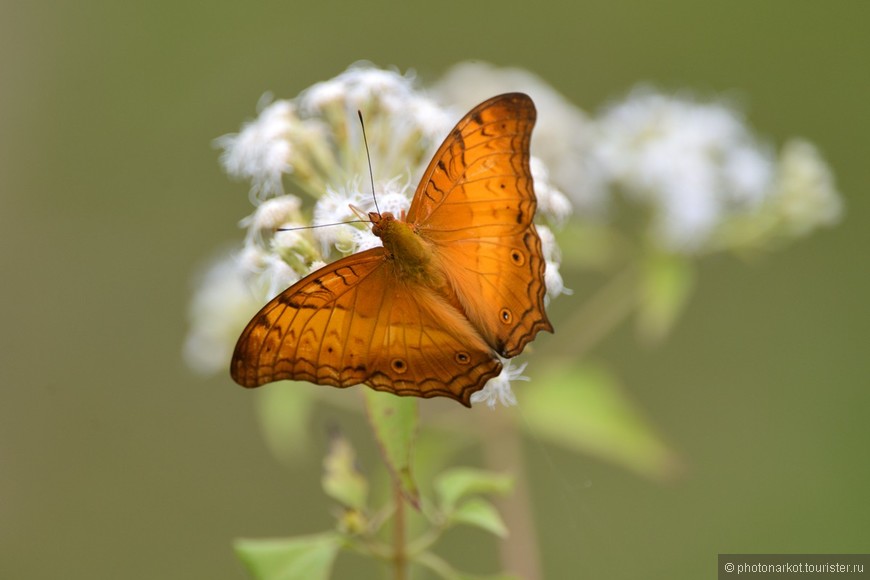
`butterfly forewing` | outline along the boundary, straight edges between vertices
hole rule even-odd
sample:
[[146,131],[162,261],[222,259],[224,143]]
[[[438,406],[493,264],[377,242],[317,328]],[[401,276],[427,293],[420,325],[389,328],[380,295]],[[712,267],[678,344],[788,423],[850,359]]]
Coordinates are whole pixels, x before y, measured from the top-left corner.
[[232,359],[231,374],[235,381],[246,387],[256,387],[276,380],[293,379],[337,386],[346,386],[363,382],[369,373],[362,360],[368,348],[368,341],[375,332],[379,305],[370,300],[360,300],[358,288],[383,265],[383,248],[376,248],[340,260],[308,276],[284,291],[265,306],[249,323],[239,339]]
[[281,379],[302,380],[339,387],[365,383],[378,390],[423,397],[447,396],[470,406],[470,396],[501,370],[501,364],[487,345],[461,314],[430,289],[398,278],[392,263],[386,259],[383,247],[344,258],[308,276],[275,298],[254,317],[240,337],[232,360],[231,375],[240,384],[250,388]]
[[493,348],[503,356],[510,357],[518,355],[540,330],[553,331],[544,311],[544,262],[540,239],[533,224],[536,202],[529,162],[529,146],[536,113],[532,101],[526,95],[514,93],[494,97],[475,108],[457,125],[439,149],[426,171],[409,210],[408,219],[433,246],[435,255],[454,287],[467,317]]

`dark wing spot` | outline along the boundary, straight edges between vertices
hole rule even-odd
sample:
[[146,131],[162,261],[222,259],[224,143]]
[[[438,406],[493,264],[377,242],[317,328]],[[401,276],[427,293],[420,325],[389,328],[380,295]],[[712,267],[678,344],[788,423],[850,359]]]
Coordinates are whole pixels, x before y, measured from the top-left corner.
[[512,263],[518,266],[521,266],[525,264],[525,259],[522,253],[517,249],[511,249],[511,259]]
[[394,372],[401,374],[407,371],[407,366],[404,360],[398,358],[391,361],[391,367]]

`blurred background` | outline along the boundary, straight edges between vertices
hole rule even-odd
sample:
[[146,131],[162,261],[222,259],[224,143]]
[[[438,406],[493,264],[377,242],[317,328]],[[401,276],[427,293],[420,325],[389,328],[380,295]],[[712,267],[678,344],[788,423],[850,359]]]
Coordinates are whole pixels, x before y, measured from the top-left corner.
[[[639,346],[630,328],[616,333],[589,356],[618,367],[625,389],[682,462],[681,475],[667,482],[652,481],[615,465],[548,446],[532,437],[526,444],[546,578],[713,578],[717,552],[866,553],[870,544],[870,461],[870,366],[868,356],[870,276],[864,252],[870,245],[867,195],[870,76],[869,4],[858,1],[733,3],[605,1],[393,4],[375,1],[354,6],[333,2],[73,2],[0,3],[0,313],[0,578],[244,578],[230,546],[234,538],[296,535],[328,528],[333,520],[318,484],[327,423],[340,422],[356,441],[371,439],[358,415],[322,410],[313,420],[310,455],[290,465],[279,463],[264,445],[253,409],[256,394],[236,387],[227,376],[198,378],[185,367],[181,352],[194,276],[212,256],[242,239],[235,223],[250,211],[246,185],[225,177],[211,139],[238,129],[266,90],[286,99],[364,59],[434,80],[454,63],[472,58],[532,70],[586,111],[594,111],[643,80],[670,90],[689,88],[705,95],[725,94],[741,103],[754,130],[777,144],[795,135],[812,139],[830,163],[846,202],[843,222],[750,263],[722,255],[701,262],[696,292],[669,340],[654,349]],[[447,542],[442,553],[482,572],[497,566],[492,541],[472,531]],[[363,443],[364,463],[377,469],[377,459]],[[562,297],[557,308],[569,312],[572,297]],[[582,288],[583,280],[567,278],[567,287]],[[345,562],[342,577],[357,577]]]

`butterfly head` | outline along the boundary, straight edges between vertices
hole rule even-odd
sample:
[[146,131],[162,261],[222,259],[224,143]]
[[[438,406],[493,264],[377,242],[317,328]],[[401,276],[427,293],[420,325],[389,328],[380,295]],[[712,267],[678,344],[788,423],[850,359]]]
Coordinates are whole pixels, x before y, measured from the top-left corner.
[[369,212],[368,217],[372,224],[372,233],[377,236],[382,238],[385,231],[391,230],[391,226],[396,220],[394,216],[391,212],[385,212],[381,213],[375,212]]

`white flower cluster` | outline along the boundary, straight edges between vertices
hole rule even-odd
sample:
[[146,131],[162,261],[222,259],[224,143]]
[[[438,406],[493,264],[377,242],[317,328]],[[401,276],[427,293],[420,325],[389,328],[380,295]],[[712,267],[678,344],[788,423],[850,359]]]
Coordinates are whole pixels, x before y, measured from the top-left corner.
[[[712,249],[723,249],[721,233],[737,223],[768,222],[767,213],[787,213],[786,205],[812,204],[816,212],[795,212],[780,225],[793,233],[805,232],[830,223],[839,215],[839,198],[829,178],[814,182],[799,177],[808,173],[829,175],[819,155],[802,147],[800,156],[793,155],[795,143],[787,144],[779,161],[772,147],[758,141],[735,110],[721,103],[702,103],[685,96],[670,96],[642,87],[606,110],[596,122],[595,143],[592,154],[604,186],[618,191],[630,200],[651,209],[651,235],[666,250],[679,253],[697,253]],[[742,241],[732,237],[728,244],[738,248]]]
[[[339,255],[348,255],[381,244],[367,224],[299,229],[294,228],[358,220],[349,205],[368,211],[374,209],[364,140],[357,111],[364,118],[379,209],[400,215],[410,204],[416,182],[437,147],[469,104],[449,108],[420,92],[413,77],[363,64],[353,66],[334,78],[310,87],[293,100],[263,101],[258,118],[244,125],[239,133],[218,138],[215,143],[224,150],[221,160],[229,175],[249,180],[255,212],[240,222],[247,230],[243,249],[218,261],[204,277],[191,308],[191,325],[184,352],[191,368],[214,373],[226,369],[236,338],[257,309],[295,281]],[[539,215],[555,225],[565,221],[573,208],[567,198],[550,180],[546,163],[534,158],[533,169],[539,200]],[[550,299],[565,291],[559,271],[560,255],[551,231],[541,225],[547,263],[546,280]],[[482,400],[514,403],[509,383],[521,373],[506,364],[502,375],[491,381]],[[301,198],[284,192],[285,183],[314,201],[310,213],[306,212]]]
[[607,185],[616,187],[632,200],[653,208],[653,230],[663,245],[675,251],[690,250],[701,248],[720,222],[737,212],[754,211],[771,188],[773,177],[772,153],[757,144],[740,118],[732,110],[717,104],[703,104],[642,89],[605,111],[597,123],[594,153]]

